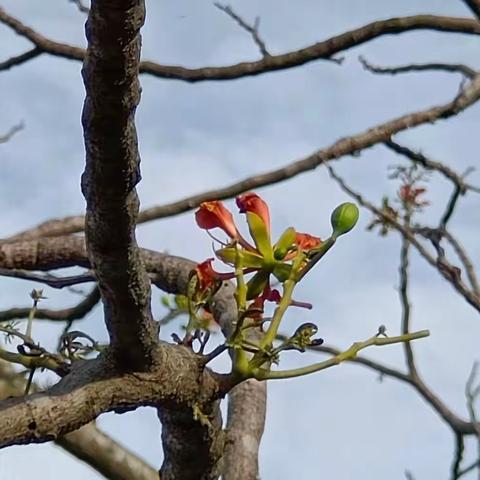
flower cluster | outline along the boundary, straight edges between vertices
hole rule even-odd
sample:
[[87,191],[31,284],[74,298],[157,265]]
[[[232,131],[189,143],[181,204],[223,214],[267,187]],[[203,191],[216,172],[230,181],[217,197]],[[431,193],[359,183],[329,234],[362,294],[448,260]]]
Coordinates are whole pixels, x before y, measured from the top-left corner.
[[[234,351],[234,370],[245,376],[251,376],[255,368],[262,368],[278,361],[278,354],[281,350],[296,349],[301,350],[310,345],[320,344],[322,340],[310,338],[316,333],[317,328],[300,328],[279,346],[274,347],[273,343],[276,338],[281,320],[287,308],[293,306],[311,308],[310,304],[293,300],[292,296],[294,287],[334,244],[337,238],[352,229],[358,218],[358,208],[349,202],[336,207],[331,217],[332,233],[325,241],[311,234],[298,232],[292,227],[287,228],[274,243],[271,237],[271,220],[268,205],[256,193],[250,192],[236,197],[236,204],[240,213],[245,215],[250,236],[247,240],[239,230],[230,211],[218,200],[202,203],[195,215],[198,226],[205,230],[220,229],[228,237],[225,242],[218,240],[219,247],[215,252],[215,257],[232,270],[226,273],[217,272],[213,267],[214,258],[210,258],[196,266],[194,281],[189,296],[192,301],[191,316],[199,308],[208,309],[209,302],[223,280],[236,279],[237,320],[231,337],[226,342]],[[252,344],[245,332],[253,328],[259,328],[261,332],[261,342]],[[274,302],[277,306],[272,318],[264,318],[265,302]],[[269,327],[264,332],[263,325],[269,321]],[[282,291],[275,289],[280,284]],[[245,355],[246,351],[250,356],[249,360]]]
[[300,252],[308,253],[318,248],[322,243],[320,238],[304,233],[297,232],[291,227],[286,229],[274,245],[271,241],[271,224],[268,206],[256,193],[247,193],[236,198],[236,202],[240,212],[245,214],[253,245],[244,238],[239,231],[233,219],[232,213],[219,201],[203,202],[196,214],[196,220],[199,227],[206,230],[217,228],[221,229],[229,237],[228,242],[215,252],[218,259],[237,270],[237,273],[223,274],[215,272],[212,267],[213,258],[208,259],[197,267],[197,272],[200,282],[200,288],[204,289],[210,286],[217,280],[224,280],[237,276],[240,269],[243,274],[253,274],[247,284],[247,300],[255,300],[255,307],[262,307],[266,300],[278,302],[280,297],[278,291],[271,289],[270,282],[272,276],[279,282],[283,282],[290,276],[292,269],[292,262]]

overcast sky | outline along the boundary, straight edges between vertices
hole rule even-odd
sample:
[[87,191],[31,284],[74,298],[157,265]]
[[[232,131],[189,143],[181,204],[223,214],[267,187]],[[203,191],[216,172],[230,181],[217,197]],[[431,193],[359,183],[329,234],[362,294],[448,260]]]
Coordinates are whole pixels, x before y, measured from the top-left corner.
[[[374,63],[387,65],[435,61],[464,62],[479,68],[477,37],[427,32],[413,32],[381,38],[345,53],[343,66],[321,60],[299,68],[234,81],[191,84],[142,76],[143,95],[137,116],[143,179],[138,189],[143,208],[230,183],[251,174],[285,165],[337,140],[397,116],[451,100],[458,90],[461,79],[455,74],[427,73],[390,77],[375,76],[363,71],[356,57],[363,55]],[[436,415],[409,387],[387,378],[380,384],[377,375],[358,366],[343,365],[320,374],[269,384],[267,425],[261,450],[262,479],[402,479],[407,468],[420,480],[448,478],[453,449],[452,434]],[[0,133],[22,119],[27,128],[0,149],[2,167],[0,205],[2,212],[0,238],[49,218],[80,213],[85,208],[78,181],[85,163],[80,117],[84,93],[79,63],[43,56],[0,75]],[[392,335],[399,332],[398,274],[399,240],[395,234],[385,239],[364,231],[371,215],[363,211],[358,228],[343,239],[301,286],[295,297],[315,304],[312,312],[294,311],[287,316],[284,332],[293,332],[302,321],[315,321],[327,343],[344,348],[373,334],[384,323]],[[479,318],[425,262],[414,254],[412,269],[413,328],[430,328],[432,336],[415,344],[419,367],[429,385],[454,409],[465,416],[464,384],[478,351]],[[231,3],[247,20],[261,15],[261,33],[271,53],[288,52],[377,19],[421,13],[469,15],[461,0],[297,0],[235,0]],[[206,0],[147,1],[147,20],[143,32],[143,57],[163,63],[190,66],[221,65],[259,58],[257,49],[246,33]],[[329,233],[329,214],[338,203],[348,200],[321,168],[258,192],[271,204],[274,234],[289,226],[326,238]],[[462,171],[477,163],[478,138],[480,108],[478,104],[452,120],[414,129],[398,136],[398,140]],[[23,479],[35,474],[43,479],[99,479],[99,474],[52,445],[7,448],[0,452],[0,475],[3,480]],[[51,39],[84,46],[83,25],[85,17],[68,1],[1,0],[0,6]],[[212,255],[210,239],[196,228],[192,213],[138,227],[140,245],[200,260]],[[383,147],[376,147],[355,158],[348,157],[335,164],[339,172],[368,198],[378,204],[384,194],[394,195],[398,185],[387,179],[387,167],[402,161]],[[160,427],[152,409],[122,415],[108,414],[100,417],[98,424],[155,466],[161,465]],[[477,197],[466,197],[451,224],[476,261],[479,257],[478,232],[480,213]],[[26,305],[33,283],[0,279],[0,308]],[[427,197],[433,205],[424,211],[424,221],[433,225],[451,189],[439,176],[433,176]],[[0,61],[30,48],[28,43],[0,25]],[[99,308],[75,326],[101,341],[107,339]],[[403,368],[400,345],[364,352],[370,357]],[[75,294],[46,289],[45,307],[56,308],[79,301]],[[54,347],[61,327],[39,322],[34,332],[46,347]],[[302,365],[321,359],[317,354],[293,354],[286,359],[283,366]],[[154,312],[161,316],[159,293],[154,292]],[[475,445],[468,442],[466,458],[473,458]],[[480,183],[478,173],[471,180]]]

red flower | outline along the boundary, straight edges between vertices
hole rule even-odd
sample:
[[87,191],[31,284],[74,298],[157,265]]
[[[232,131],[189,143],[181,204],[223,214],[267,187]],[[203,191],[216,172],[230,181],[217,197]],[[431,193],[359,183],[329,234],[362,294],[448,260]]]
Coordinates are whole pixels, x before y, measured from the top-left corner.
[[228,209],[224,207],[223,203],[219,201],[202,202],[199,209],[195,214],[196,220],[199,227],[206,230],[214,228],[220,228],[233,239],[238,239],[238,232],[231,213]]
[[322,242],[320,238],[306,233],[300,233],[296,233],[295,243],[299,249],[308,251],[319,246]]
[[210,258],[198,264],[195,269],[196,274],[199,281],[199,290],[203,292],[220,281],[229,280],[235,277],[235,273],[221,273],[214,270],[212,266],[212,262],[214,261],[214,258]]
[[254,213],[261,218],[265,225],[268,232],[270,232],[270,218],[268,206],[265,201],[261,199],[258,195],[252,192],[247,193],[236,197],[236,203],[240,210],[240,213],[245,213],[249,212]]

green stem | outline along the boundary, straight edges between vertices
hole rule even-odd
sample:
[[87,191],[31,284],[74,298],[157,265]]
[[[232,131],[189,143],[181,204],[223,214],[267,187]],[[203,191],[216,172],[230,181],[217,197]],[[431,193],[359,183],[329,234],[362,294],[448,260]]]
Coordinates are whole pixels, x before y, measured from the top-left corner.
[[[238,246],[236,246],[235,272],[236,282],[236,290],[235,297],[237,305],[237,318],[234,325],[234,330],[231,339],[232,343],[237,344],[241,344],[244,336],[242,329],[243,323],[245,319],[245,313],[247,305],[247,287],[244,278],[242,260],[239,251]],[[246,352],[239,348],[235,348],[233,352],[233,361],[232,370],[238,375],[243,378],[247,376],[249,358]]]
[[58,361],[53,358],[44,356],[29,356],[11,352],[4,350],[0,348],[0,359],[4,360],[11,363],[15,363],[23,366],[28,369],[45,368],[52,371],[56,371],[60,365]]
[[260,343],[261,349],[271,345],[276,337],[281,321],[285,312],[289,306],[291,302],[294,288],[296,283],[293,279],[287,279],[284,283],[283,294],[280,302],[275,310],[272,320],[265,334]]
[[252,373],[257,380],[278,379],[283,379],[297,377],[320,371],[339,364],[345,361],[355,358],[358,352],[363,349],[373,345],[380,346],[411,341],[429,336],[429,330],[421,330],[421,331],[394,337],[388,337],[384,338],[376,336],[370,338],[362,342],[356,342],[347,350],[327,360],[315,364],[300,368],[281,371],[272,371],[262,368],[255,369]]
[[279,304],[275,310],[274,314],[266,333],[265,334],[260,343],[260,349],[265,349],[265,347],[271,347],[277,335],[280,324],[284,314],[288,307],[290,306],[294,289],[298,278],[300,267],[305,260],[305,254],[299,250],[294,260],[289,278],[283,283],[283,294]]
[[238,319],[242,318],[244,313],[246,309],[247,297],[247,287],[244,278],[242,260],[239,254],[238,246],[236,246],[235,276],[237,285],[236,292],[236,298],[238,315]]
[[36,369],[34,368],[31,370],[30,370],[26,385],[24,395],[28,395],[33,379],[34,374]]

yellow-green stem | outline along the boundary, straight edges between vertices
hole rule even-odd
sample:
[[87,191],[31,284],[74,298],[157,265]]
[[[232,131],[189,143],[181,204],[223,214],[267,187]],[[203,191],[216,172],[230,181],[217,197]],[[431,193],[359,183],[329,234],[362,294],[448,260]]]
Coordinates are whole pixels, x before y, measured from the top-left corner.
[[235,266],[235,274],[237,287],[236,290],[236,300],[237,304],[238,318],[241,318],[243,313],[246,309],[247,295],[247,287],[244,278],[243,270],[243,266],[241,258],[239,254],[238,245],[237,248]]
[[391,344],[407,342],[429,336],[429,330],[423,330],[416,332],[394,337],[387,337],[383,338],[376,336],[370,338],[362,342],[356,342],[347,350],[327,360],[308,366],[295,369],[280,371],[271,371],[268,369],[258,368],[252,372],[253,376],[258,380],[277,379],[283,379],[297,377],[320,371],[339,364],[345,361],[355,358],[358,352],[372,345],[379,346]]
[[280,302],[275,310],[272,320],[265,334],[260,343],[261,348],[271,345],[276,337],[281,321],[285,312],[289,306],[291,302],[295,283],[292,279],[289,279],[284,282],[283,294]]

